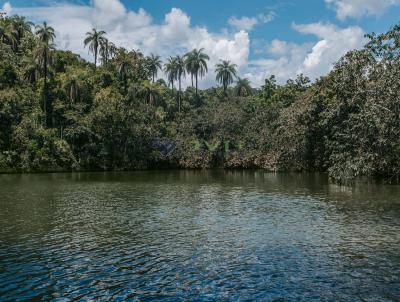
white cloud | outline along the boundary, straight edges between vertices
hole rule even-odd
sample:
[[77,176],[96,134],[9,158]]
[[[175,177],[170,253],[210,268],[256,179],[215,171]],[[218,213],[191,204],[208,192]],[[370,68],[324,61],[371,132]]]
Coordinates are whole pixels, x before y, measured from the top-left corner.
[[[194,48],[203,48],[210,57],[209,67],[210,71],[200,83],[200,87],[208,87],[215,84],[214,66],[221,59],[228,60],[238,65],[239,73],[242,77],[249,77],[254,86],[262,85],[265,78],[273,74],[282,82],[294,77],[299,73],[303,73],[312,78],[318,77],[328,72],[331,68],[333,63],[349,50],[361,47],[364,41],[362,28],[356,27],[340,28],[331,24],[318,23],[298,25],[293,25],[294,29],[302,34],[308,34],[317,37],[317,42],[300,44],[279,40],[274,40],[266,43],[261,58],[249,61],[250,49],[250,40],[249,35],[245,30],[213,32],[202,26],[193,25],[189,16],[179,8],[172,8],[161,23],[154,22],[152,16],[142,9],[135,11],[129,10],[118,0],[93,0],[91,5],[81,5],[66,3],[41,7],[20,8],[16,7],[12,8],[13,13],[26,16],[31,21],[37,22],[47,21],[56,31],[58,47],[74,51],[91,60],[87,50],[83,46],[85,33],[95,27],[107,31],[107,37],[117,45],[130,49],[140,49],[146,54],[155,53],[165,58],[172,55],[183,54]],[[264,21],[261,16],[257,16],[258,22],[268,22],[268,15],[264,15]],[[191,79],[186,78],[186,85]]]
[[1,10],[0,11],[1,12],[2,12],[6,14],[10,14],[12,11],[12,7],[10,3],[11,2],[5,2]]
[[332,24],[318,23],[299,25],[294,24],[293,28],[300,33],[313,35],[319,38],[317,42],[311,43],[297,44],[279,40],[274,40],[267,44],[267,52],[273,58],[250,61],[248,67],[246,76],[252,79],[258,85],[262,85],[264,79],[271,75],[275,75],[279,82],[283,82],[290,78],[294,78],[298,74],[302,73],[313,79],[325,74],[331,70],[335,62],[348,51],[361,48],[366,43],[363,30],[359,27],[340,28]]
[[249,17],[245,16],[240,18],[234,16],[229,18],[228,23],[232,26],[236,28],[241,30],[250,31],[255,26],[259,23],[258,22],[257,18],[253,17]]
[[340,20],[344,20],[349,17],[354,17],[359,18],[363,16],[370,15],[380,15],[383,13],[391,6],[400,4],[400,0],[325,0],[326,4],[336,10],[337,16]]
[[275,18],[275,14],[274,12],[270,12],[267,14],[259,14],[258,16],[254,17],[249,17],[245,16],[238,18],[234,16],[230,17],[228,21],[228,24],[239,30],[250,31],[257,25],[259,24],[263,24],[271,22]]
[[247,32],[239,31],[235,33],[218,33],[210,32],[206,27],[192,26],[189,15],[177,8],[172,8],[161,24],[156,24],[148,13],[142,9],[135,11],[127,10],[120,0],[93,0],[92,5],[63,4],[31,8],[15,8],[13,13],[23,15],[35,22],[41,22],[45,20],[56,29],[58,47],[68,49],[78,53],[86,58],[91,59],[87,51],[83,47],[83,41],[86,32],[93,27],[107,31],[107,37],[117,45],[130,49],[140,49],[146,54],[155,53],[161,55],[164,59],[171,55],[182,54],[194,48],[204,48],[211,59],[209,63],[210,71],[202,82],[202,86],[215,84],[213,70],[213,66],[221,59],[227,59],[241,67],[247,63],[249,52],[249,38]]

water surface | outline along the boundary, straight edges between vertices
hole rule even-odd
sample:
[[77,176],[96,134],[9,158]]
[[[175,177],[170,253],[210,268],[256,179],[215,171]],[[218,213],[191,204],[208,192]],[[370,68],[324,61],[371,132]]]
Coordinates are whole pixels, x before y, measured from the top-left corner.
[[127,173],[97,173],[18,175],[0,175],[0,301],[185,301],[400,301],[400,186],[369,183],[359,184],[352,187],[340,187],[330,183],[324,174],[271,174],[260,171],[148,171]]

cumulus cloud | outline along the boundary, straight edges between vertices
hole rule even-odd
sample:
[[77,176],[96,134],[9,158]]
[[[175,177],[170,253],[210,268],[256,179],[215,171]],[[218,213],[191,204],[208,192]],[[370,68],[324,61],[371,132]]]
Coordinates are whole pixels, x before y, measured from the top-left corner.
[[271,75],[275,75],[280,83],[301,73],[303,73],[313,79],[325,74],[331,70],[335,62],[348,51],[361,48],[366,43],[363,30],[357,26],[345,28],[340,28],[332,24],[326,23],[313,23],[311,24],[294,24],[292,28],[302,34],[309,34],[317,37],[319,41],[312,43],[306,43],[300,44],[279,40],[274,40],[266,45],[267,52],[272,58],[249,61],[246,76],[253,79],[257,85],[261,85],[266,77]]
[[257,25],[259,24],[263,24],[271,22],[275,18],[275,14],[274,12],[270,12],[267,14],[259,14],[258,16],[254,17],[249,17],[245,16],[238,18],[234,16],[230,17],[228,21],[228,24],[239,30],[250,31]]
[[400,0],[325,0],[328,6],[329,6],[336,10],[337,16],[340,20],[344,20],[349,17],[355,17],[357,18],[368,15],[380,15],[387,9],[391,6],[400,4]]
[[141,49],[145,54],[156,53],[165,58],[171,55],[182,54],[194,48],[204,48],[211,58],[209,65],[211,71],[202,82],[202,86],[214,84],[213,66],[221,59],[230,60],[240,67],[247,64],[250,40],[247,33],[239,30],[235,33],[219,33],[211,32],[205,27],[193,26],[189,16],[179,8],[173,8],[166,14],[162,24],[155,23],[150,15],[144,10],[132,11],[127,9],[120,0],[93,0],[91,5],[80,5],[67,3],[42,7],[28,8],[15,8],[13,13],[23,15],[35,22],[41,22],[45,20],[56,29],[58,47],[74,51],[89,59],[88,52],[83,47],[83,40],[87,31],[94,27],[107,31],[107,37],[117,45],[129,49]]
[[249,31],[256,25],[258,24],[258,22],[257,18],[253,17],[249,17],[245,16],[240,18],[234,16],[229,18],[228,23],[232,26],[239,29]]
[[10,3],[11,2],[5,2],[1,10],[0,11],[1,12],[6,14],[10,14],[12,11],[12,7]]
[[[31,8],[12,7],[12,13],[25,16],[30,20],[36,23],[46,21],[55,28],[57,37],[56,43],[58,47],[74,51],[88,59],[93,60],[83,45],[85,33],[94,27],[107,31],[107,37],[118,46],[130,49],[141,49],[145,54],[156,53],[164,59],[172,55],[183,54],[194,48],[204,48],[211,59],[209,63],[210,71],[200,83],[201,88],[208,87],[215,84],[214,66],[220,59],[229,60],[233,63],[238,65],[239,73],[242,77],[248,77],[255,87],[263,84],[265,78],[273,74],[282,82],[294,77],[299,73],[303,73],[313,78],[319,77],[329,71],[333,63],[349,50],[361,47],[364,43],[364,33],[361,28],[357,27],[340,28],[331,24],[320,23],[293,25],[293,29],[302,34],[312,35],[317,38],[317,42],[299,44],[281,40],[276,40],[265,42],[259,54],[260,58],[249,60],[250,54],[250,38],[248,32],[242,28],[232,32],[225,31],[213,32],[206,27],[193,25],[189,16],[179,8],[172,8],[159,23],[155,22],[150,14],[141,8],[136,11],[129,10],[118,0],[93,0],[91,5],[82,5],[67,3]],[[272,18],[266,15],[256,17],[259,22],[266,22]],[[191,80],[188,77],[186,84]]]

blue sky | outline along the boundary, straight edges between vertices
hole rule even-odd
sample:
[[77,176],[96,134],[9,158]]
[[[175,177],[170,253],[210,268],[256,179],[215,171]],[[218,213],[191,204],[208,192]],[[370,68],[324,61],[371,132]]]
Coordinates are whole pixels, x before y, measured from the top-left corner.
[[[94,26],[106,30],[110,39],[118,45],[130,48],[140,48],[146,53],[155,52],[164,57],[181,53],[195,47],[204,47],[211,57],[210,67],[221,59],[228,59],[238,65],[241,76],[247,77],[257,86],[261,85],[264,79],[274,73],[281,83],[299,73],[304,73],[314,79],[328,72],[334,63],[348,50],[360,48],[365,43],[364,34],[372,31],[383,32],[400,21],[400,0],[246,0],[204,0],[200,1],[182,0],[68,0],[63,1],[47,0],[10,0],[0,2],[0,7],[9,14],[20,14],[35,22],[47,21],[57,30],[57,46],[76,51],[86,58],[90,58],[83,48],[82,42],[85,32]],[[208,86],[214,84],[213,77],[209,74],[202,84]]]

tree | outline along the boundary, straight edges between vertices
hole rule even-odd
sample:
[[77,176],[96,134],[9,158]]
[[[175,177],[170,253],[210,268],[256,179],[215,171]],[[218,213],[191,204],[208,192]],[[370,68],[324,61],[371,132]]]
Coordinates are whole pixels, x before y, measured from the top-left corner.
[[246,78],[241,78],[239,77],[236,83],[235,92],[236,96],[243,97],[244,97],[248,96],[252,94],[252,89],[250,85],[250,81]]
[[20,43],[22,38],[24,37],[26,33],[31,33],[31,28],[33,25],[33,23],[28,21],[26,21],[25,17],[17,16],[13,16],[11,19],[16,35],[17,42]]
[[55,35],[54,28],[50,26],[49,27],[45,21],[42,25],[37,25],[36,27],[36,31],[35,33],[39,40],[44,43],[46,44],[50,44],[53,43],[56,36]]
[[169,83],[172,85],[172,91],[174,88],[174,81],[177,80],[176,59],[177,58],[170,57],[167,59],[167,63],[165,63],[164,67],[164,71],[167,76],[168,82]]
[[191,78],[191,86],[194,87],[194,68],[193,63],[194,61],[193,56],[194,58],[193,52],[189,52],[184,55],[184,57],[185,69],[188,74],[190,74]]
[[104,31],[97,31],[97,29],[93,28],[91,32],[86,32],[86,37],[84,41],[84,45],[85,47],[89,45],[89,51],[94,55],[94,59],[95,69],[97,64],[97,59],[99,48],[101,44],[105,43],[105,39],[106,32]]
[[116,48],[115,45],[106,38],[102,38],[100,42],[100,46],[99,53],[101,58],[102,64],[107,64],[110,59],[114,57],[116,52]]
[[56,36],[54,30],[50,25],[49,27],[45,21],[42,25],[37,25],[35,33],[38,39],[38,44],[36,48],[35,55],[36,59],[38,60],[39,64],[43,69],[44,80],[43,97],[43,108],[45,116],[45,126],[48,126],[49,119],[47,107],[48,104],[47,95],[48,94],[47,87],[48,67],[53,63],[53,51],[55,50],[55,46],[53,42]]
[[40,75],[40,67],[37,61],[33,58],[27,58],[24,62],[23,79],[28,83],[32,85],[36,85]]
[[202,48],[200,49],[195,49],[193,50],[189,53],[185,55],[186,63],[186,67],[187,70],[191,75],[193,79],[194,76],[196,89],[196,95],[198,92],[198,79],[199,75],[201,78],[208,72],[207,61],[210,59],[208,55],[204,53],[204,49]]
[[237,73],[236,71],[237,65],[235,64],[231,64],[229,60],[224,60],[220,62],[222,63],[217,64],[216,67],[216,80],[222,84],[223,85],[224,93],[226,96],[227,87],[234,82],[234,76],[235,78]]
[[178,112],[180,112],[181,108],[181,101],[182,95],[181,87],[182,77],[186,76],[185,75],[185,64],[184,59],[180,56],[178,55],[175,59],[176,69],[176,73],[179,85],[178,98]]
[[126,51],[125,49],[121,49],[118,54],[116,58],[115,62],[117,69],[118,74],[121,80],[123,81],[124,85],[124,90],[126,94],[127,92],[127,85],[128,75],[130,70],[132,66],[132,61],[129,55]]
[[81,96],[82,84],[78,77],[74,75],[68,77],[66,83],[65,81],[64,87],[66,94],[71,104],[74,104],[80,100]]
[[158,84],[151,83],[148,81],[144,81],[141,86],[139,92],[139,94],[143,96],[148,103],[148,104],[155,105],[156,101],[161,97],[162,93],[162,87]]
[[147,58],[147,60],[148,68],[151,74],[152,78],[152,82],[154,83],[158,73],[159,72],[157,71],[162,69],[162,62],[160,58],[160,56],[152,54]]
[[0,42],[11,46],[13,48],[11,49],[16,49],[18,40],[17,39],[18,33],[16,29],[15,29],[13,25],[8,18],[6,19],[0,19]]

